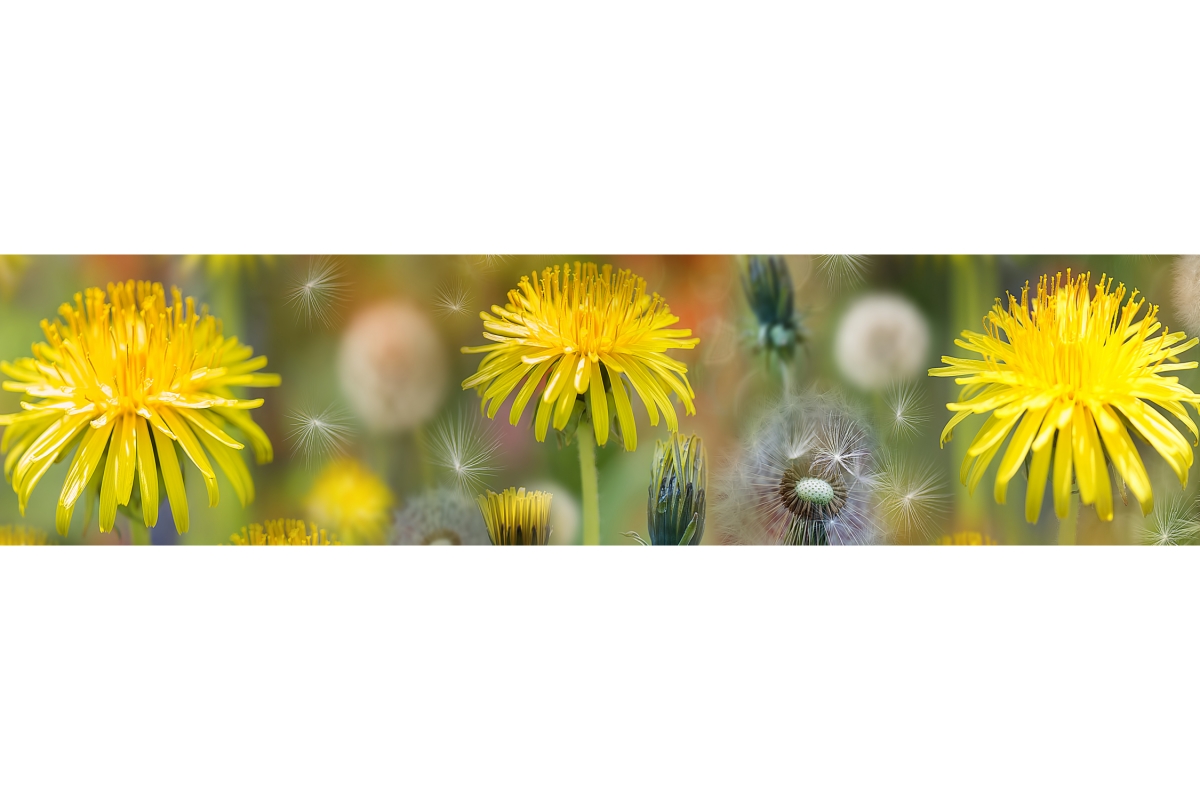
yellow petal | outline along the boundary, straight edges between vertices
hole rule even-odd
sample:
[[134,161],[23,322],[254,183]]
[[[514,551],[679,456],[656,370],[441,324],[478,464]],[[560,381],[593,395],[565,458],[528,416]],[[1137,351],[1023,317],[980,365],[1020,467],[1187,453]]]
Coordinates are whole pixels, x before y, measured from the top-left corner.
[[189,526],[189,513],[185,488],[175,449],[174,440],[157,427],[152,427],[158,461],[172,514],[178,534],[187,533]]
[[217,506],[219,498],[219,493],[214,471],[188,424],[184,421],[171,409],[165,406],[160,409],[160,414],[175,435],[184,452],[200,471],[205,482],[210,506]]
[[1073,459],[1073,436],[1074,416],[1068,418],[1058,432],[1055,446],[1054,473],[1053,477],[1055,509],[1056,515],[1059,519],[1065,519],[1070,511]]
[[[1026,521],[1035,525],[1039,519],[1053,451],[1053,444],[1051,439],[1046,439],[1040,449],[1034,450],[1028,481],[1026,496]],[[1048,417],[1044,425],[1053,431],[1053,426],[1049,425],[1050,421]]]
[[1007,485],[1020,468],[1031,445],[1046,415],[1046,408],[1041,409],[1032,409],[1026,412],[1016,430],[998,469],[995,485],[995,500],[1002,505],[1006,502]]
[[138,416],[135,420],[135,434],[138,465],[140,496],[143,513],[143,521],[148,528],[157,525],[158,509],[158,471],[150,432],[147,421]]
[[598,446],[604,446],[608,440],[609,432],[609,414],[601,369],[599,362],[594,362],[589,359],[584,359],[580,362],[590,366],[591,378],[585,383],[590,383],[589,410],[595,432],[596,439]]
[[636,424],[631,403],[624,385],[624,379],[620,374],[610,371],[609,374],[615,408],[622,439],[627,451],[636,451],[637,441]]

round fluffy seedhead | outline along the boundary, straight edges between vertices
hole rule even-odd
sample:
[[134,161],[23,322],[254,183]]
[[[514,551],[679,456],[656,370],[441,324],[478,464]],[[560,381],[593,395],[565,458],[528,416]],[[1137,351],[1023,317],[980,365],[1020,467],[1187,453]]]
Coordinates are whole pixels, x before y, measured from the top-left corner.
[[390,542],[395,545],[490,545],[490,541],[484,520],[476,503],[456,487],[439,487],[407,499],[401,511],[396,514],[390,536]]
[[842,318],[835,335],[834,354],[839,370],[852,385],[866,391],[880,391],[897,382],[909,381],[921,374],[927,366],[930,338],[928,322],[918,308],[906,298],[889,294],[867,295],[853,303]]
[[867,544],[875,541],[879,535],[876,461],[872,433],[864,420],[840,397],[810,393],[785,399],[771,408],[747,440],[741,455],[723,468],[713,496],[713,524],[723,541],[736,544]]
[[342,339],[338,363],[341,386],[348,403],[369,429],[378,433],[396,433],[414,428],[431,419],[441,405],[447,386],[447,361],[441,337],[425,313],[414,306],[400,301],[387,301],[360,312],[351,322]]

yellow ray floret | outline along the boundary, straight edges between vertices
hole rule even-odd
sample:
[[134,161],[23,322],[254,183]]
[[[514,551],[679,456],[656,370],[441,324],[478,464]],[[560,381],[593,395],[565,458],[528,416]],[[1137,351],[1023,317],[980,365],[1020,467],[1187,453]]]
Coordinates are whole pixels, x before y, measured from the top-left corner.
[[[1073,277],[1068,273],[1041,277],[1032,303],[1028,283],[1019,302],[1010,293],[1007,311],[998,301],[985,320],[985,333],[964,332],[956,345],[979,354],[981,359],[942,358],[947,367],[929,370],[931,375],[953,377],[963,388],[959,402],[946,406],[955,414],[942,433],[943,445],[959,423],[972,414],[990,414],[970,446],[959,477],[972,491],[1009,439],[998,468],[995,485],[996,502],[1005,503],[1008,484],[1029,457],[1026,520],[1037,522],[1047,481],[1051,482],[1057,517],[1067,516],[1074,481],[1084,505],[1093,505],[1102,520],[1114,518],[1110,464],[1148,514],[1154,505],[1150,478],[1130,433],[1136,434],[1162,456],[1185,486],[1198,431],[1187,408],[1200,402],[1200,397],[1168,373],[1197,367],[1197,362],[1178,363],[1177,356],[1196,345],[1200,340],[1162,329],[1154,306],[1118,285],[1104,275],[1089,293],[1090,273]],[[1168,417],[1173,417],[1194,436],[1191,445]]]
[[493,545],[547,545],[551,534],[550,521],[552,494],[539,491],[527,491],[523,488],[508,488],[499,494],[490,491],[476,497]]
[[129,281],[75,295],[74,304],[61,305],[59,321],[41,323],[46,340],[33,346],[34,357],[0,364],[0,368],[11,380],[3,382],[3,390],[24,394],[20,412],[0,416],[0,426],[7,426],[0,447],[5,454],[4,475],[17,493],[22,515],[37,483],[52,465],[76,449],[57,505],[56,528],[65,536],[76,504],[91,485],[99,491],[101,532],[113,528],[117,507],[129,505],[136,484],[144,522],[148,527],[157,524],[160,477],[179,533],[188,531],[189,516],[178,450],[197,467],[205,483],[210,505],[219,502],[214,460],[228,478],[243,505],[253,500],[254,484],[240,452],[245,446],[229,434],[234,428],[248,439],[260,464],[272,460],[272,443],[248,413],[264,401],[237,399],[232,388],[279,386],[280,376],[258,372],[268,361],[234,338],[223,337],[221,323],[173,288],[170,306],[160,283]]
[[[496,344],[462,348],[464,353],[485,353],[476,373],[462,384],[464,389],[475,388],[481,394],[487,415],[492,419],[509,396],[517,391],[508,419],[515,426],[535,393],[539,393],[534,422],[536,440],[544,441],[549,426],[564,430],[579,399],[586,405],[598,444],[605,445],[614,412],[626,450],[636,450],[637,436],[628,383],[644,404],[652,425],[657,425],[660,411],[671,431],[678,430],[678,419],[670,394],[678,396],[688,414],[694,414],[694,393],[686,376],[687,366],[665,354],[671,349],[693,349],[700,341],[688,330],[669,327],[679,321],[659,295],[647,295],[645,281],[627,271],[576,262],[574,266],[554,267],[521,279],[518,288],[509,292],[507,305],[480,314],[487,338]],[[537,392],[544,377],[544,388]]]

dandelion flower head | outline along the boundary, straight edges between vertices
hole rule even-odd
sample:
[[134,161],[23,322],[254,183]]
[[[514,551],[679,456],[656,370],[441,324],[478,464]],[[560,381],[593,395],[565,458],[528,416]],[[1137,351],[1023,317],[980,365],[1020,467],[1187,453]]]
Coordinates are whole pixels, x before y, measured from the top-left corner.
[[173,288],[170,306],[161,283],[129,281],[75,295],[74,304],[61,305],[59,321],[41,323],[46,341],[33,345],[33,357],[0,364],[0,368],[11,380],[3,382],[3,390],[24,394],[20,412],[0,416],[0,426],[7,426],[0,447],[6,454],[5,475],[17,493],[22,515],[33,491],[50,466],[76,448],[57,506],[56,529],[66,535],[74,508],[90,483],[98,482],[101,532],[112,529],[118,506],[129,506],[136,487],[145,525],[156,525],[161,477],[178,532],[188,531],[189,516],[181,466],[182,457],[192,462],[203,477],[210,506],[217,506],[219,495],[214,462],[224,472],[243,505],[254,499],[254,484],[241,455],[244,445],[229,434],[235,430],[248,439],[260,464],[272,460],[271,441],[248,413],[263,404],[263,399],[243,400],[234,394],[235,387],[271,387],[280,385],[280,376],[258,372],[268,363],[265,356],[254,357],[252,348],[222,334],[222,323]]
[[322,525],[332,529],[346,544],[382,544],[390,522],[390,510],[394,502],[393,495],[384,481],[356,460],[345,458],[330,462],[317,477],[308,497],[307,509],[310,516]]
[[490,491],[478,497],[477,501],[493,545],[548,545],[551,533],[550,527],[552,495],[539,491],[528,491],[524,488],[509,488],[498,494]]
[[516,426],[535,393],[538,399],[534,420],[535,438],[543,442],[550,426],[564,431],[578,402],[586,407],[598,443],[603,446],[609,438],[611,417],[614,412],[625,449],[636,450],[637,436],[630,391],[636,392],[646,409],[652,425],[658,425],[660,411],[670,431],[678,430],[678,419],[671,395],[679,398],[688,414],[696,413],[686,365],[666,354],[671,349],[693,349],[698,343],[689,330],[670,327],[679,321],[659,295],[647,295],[645,281],[626,270],[613,271],[612,266],[575,263],[574,267],[554,267],[521,279],[518,288],[509,292],[507,305],[481,312],[485,337],[494,344],[463,348],[463,352],[485,354],[475,374],[462,383],[464,389],[477,389],[488,417],[493,419],[509,395],[517,392],[508,418]]
[[1006,310],[998,300],[984,321],[984,333],[966,331],[956,345],[981,356],[977,359],[943,357],[946,367],[930,370],[931,375],[952,377],[963,387],[959,401],[946,406],[954,414],[942,432],[942,442],[949,440],[955,427],[974,414],[988,417],[970,445],[959,476],[972,491],[1002,449],[994,490],[996,502],[1005,503],[1008,485],[1029,457],[1026,520],[1038,521],[1046,484],[1050,480],[1057,517],[1068,515],[1073,478],[1083,505],[1093,506],[1101,520],[1113,519],[1113,494],[1109,470],[1111,465],[1141,505],[1143,515],[1154,508],[1150,477],[1130,434],[1139,436],[1161,455],[1185,486],[1193,459],[1192,447],[1170,418],[1199,435],[1187,407],[1200,403],[1200,398],[1170,373],[1197,367],[1197,362],[1178,363],[1176,357],[1198,343],[1183,333],[1166,331],[1158,320],[1158,308],[1104,276],[1089,292],[1090,274],[1072,276],[1069,272],[1040,278],[1035,296],[1026,283],[1019,301],[1010,294]]
[[338,541],[314,523],[306,523],[300,520],[286,519],[275,519],[261,523],[253,523],[243,528],[240,534],[232,534],[230,544],[242,546],[297,546],[340,545]]
[[0,525],[0,546],[40,546],[49,544],[49,539],[46,533],[41,530],[20,525]]

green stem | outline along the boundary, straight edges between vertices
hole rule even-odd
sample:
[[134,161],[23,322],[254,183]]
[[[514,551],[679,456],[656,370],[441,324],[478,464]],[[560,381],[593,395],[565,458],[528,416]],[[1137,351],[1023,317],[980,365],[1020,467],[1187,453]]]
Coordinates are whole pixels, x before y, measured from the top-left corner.
[[585,424],[579,424],[577,437],[580,463],[583,510],[583,545],[600,545],[600,525],[598,476],[595,457],[595,444],[594,435],[590,426]]
[[1078,506],[1073,495],[1072,495],[1069,502],[1069,508],[1067,516],[1059,521],[1058,538],[1057,545],[1075,545],[1077,537]]

